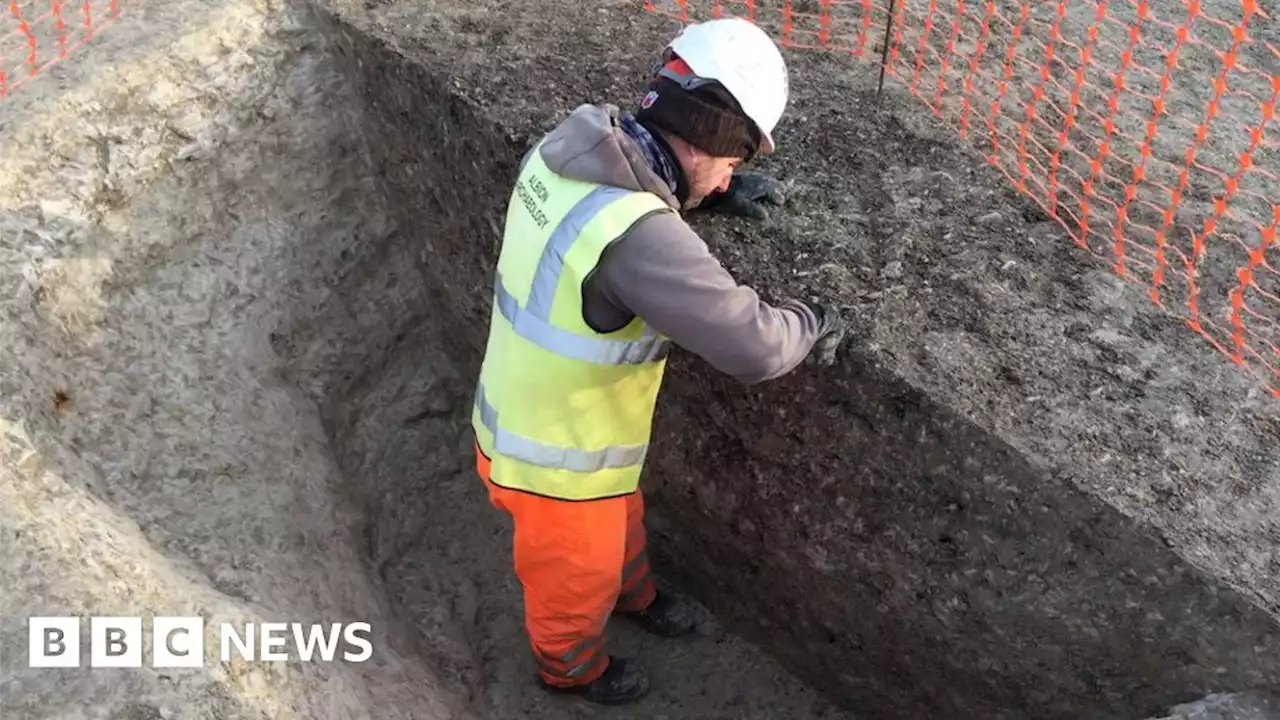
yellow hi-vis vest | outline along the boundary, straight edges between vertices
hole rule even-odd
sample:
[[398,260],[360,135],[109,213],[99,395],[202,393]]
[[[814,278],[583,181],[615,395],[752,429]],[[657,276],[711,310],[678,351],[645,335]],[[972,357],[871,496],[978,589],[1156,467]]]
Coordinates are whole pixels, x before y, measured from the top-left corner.
[[586,500],[624,495],[636,491],[650,440],[651,424],[670,346],[669,341],[637,318],[618,331],[601,335],[583,321],[582,285],[606,248],[645,215],[672,209],[655,194],[564,178],[547,169],[536,148],[527,156],[508,206],[503,242],[496,271],[490,329],[471,420],[480,450],[491,460],[490,479],[495,485],[565,500]]

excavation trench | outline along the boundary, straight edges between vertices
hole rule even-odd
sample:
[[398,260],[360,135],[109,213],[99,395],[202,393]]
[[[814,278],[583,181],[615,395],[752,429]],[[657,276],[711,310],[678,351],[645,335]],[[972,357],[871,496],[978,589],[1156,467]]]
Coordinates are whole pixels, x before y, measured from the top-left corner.
[[[472,467],[469,409],[489,317],[491,281],[510,184],[526,147],[581,102],[631,102],[671,25],[626,6],[600,5],[557,16],[530,2],[189,3],[153,8],[145,34],[106,37],[60,79],[2,107],[14,119],[2,221],[27,243],[0,247],[14,303],[1,353],[20,371],[0,376],[0,418],[23,419],[32,443],[2,445],[5,541],[3,645],[24,646],[26,615],[199,612],[215,619],[371,619],[380,651],[371,665],[227,666],[208,674],[14,671],[0,688],[0,708],[16,718],[95,707],[102,717],[301,718],[1088,718],[1136,720],[1212,693],[1277,685],[1277,421],[1266,403],[1244,398],[1250,385],[1084,256],[905,99],[890,95],[879,109],[867,91],[875,73],[844,58],[792,55],[793,96],[777,154],[762,165],[789,183],[789,205],[766,222],[690,216],[729,270],[770,298],[814,295],[846,306],[852,325],[841,364],[803,368],[776,382],[744,388],[683,351],[672,357],[644,485],[658,575],[707,606],[698,638],[659,642],[622,625],[610,629],[616,651],[644,658],[656,682],[644,711],[605,713],[538,694],[532,683],[505,520],[488,505]],[[111,66],[111,84],[89,73]]]
[[[848,304],[857,323],[846,360],[834,369],[803,368],[783,380],[745,389],[688,354],[671,362],[646,483],[659,569],[833,700],[867,717],[1137,717],[1216,688],[1264,686],[1277,680],[1275,607],[1272,580],[1229,568],[1228,556],[1267,547],[1276,525],[1253,514],[1273,503],[1264,485],[1276,479],[1275,424],[1213,412],[1235,385],[1212,386],[1192,369],[1216,360],[1183,341],[1105,273],[1076,256],[1055,228],[1000,189],[993,174],[928,128],[904,126],[899,113],[877,113],[864,85],[871,71],[828,58],[794,58],[795,92],[781,155],[766,166],[792,183],[792,204],[765,224],[705,218],[694,220],[732,271],[768,294],[819,294]],[[392,2],[371,11],[336,8],[332,26],[364,109],[365,133],[401,234],[383,270],[422,284],[424,339],[400,338],[386,363],[334,418],[337,435],[382,436],[381,449],[344,443],[358,478],[386,474],[370,517],[378,520],[438,492],[409,481],[426,444],[410,439],[414,382],[394,365],[422,366],[425,347],[448,358],[455,375],[432,387],[450,428],[463,494],[476,496],[465,427],[487,326],[496,243],[518,160],[530,141],[578,103],[633,101],[651,51],[672,27],[632,11],[600,8],[571,19],[537,15],[532,8],[434,4],[430,18]],[[1215,510],[1197,520],[1172,498],[1186,491]],[[469,539],[454,538],[463,564],[476,554]],[[1200,472],[1169,471],[1193,457]]]

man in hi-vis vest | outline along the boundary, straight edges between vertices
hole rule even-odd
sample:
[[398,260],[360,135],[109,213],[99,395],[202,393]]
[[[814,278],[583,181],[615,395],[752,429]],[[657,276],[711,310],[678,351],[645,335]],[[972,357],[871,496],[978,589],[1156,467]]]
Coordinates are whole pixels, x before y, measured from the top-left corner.
[[759,152],[773,152],[772,132],[787,103],[788,77],[782,54],[763,31],[743,19],[721,19],[688,26],[666,49],[651,85],[634,116],[609,105],[582,105],[526,155],[511,198],[495,278],[490,332],[473,410],[478,468],[494,505],[514,518],[514,566],[524,590],[525,622],[542,687],[605,704],[631,703],[646,693],[649,682],[639,663],[607,654],[604,638],[605,623],[614,611],[658,635],[673,637],[693,630],[694,616],[686,602],[658,591],[650,574],[639,481],[650,438],[650,427],[669,349],[676,344],[744,383],[764,382],[794,370],[821,340],[818,355],[830,361],[844,331],[838,314],[825,306],[789,300],[772,307],[727,272],[679,213],[698,206],[763,218],[765,202],[784,202],[771,178],[734,170]]

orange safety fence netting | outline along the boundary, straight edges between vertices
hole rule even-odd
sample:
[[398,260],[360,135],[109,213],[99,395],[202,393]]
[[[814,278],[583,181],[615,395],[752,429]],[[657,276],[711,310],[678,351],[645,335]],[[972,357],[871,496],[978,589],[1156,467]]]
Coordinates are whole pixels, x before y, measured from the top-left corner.
[[[747,18],[767,29],[784,47],[835,52],[878,62],[884,53],[884,72],[968,140],[1011,184],[1063,227],[1078,246],[1107,261],[1119,276],[1144,288],[1151,301],[1186,324],[1230,360],[1252,372],[1275,397],[1280,398],[1280,156],[1275,127],[1280,85],[1280,23],[1255,0],[678,0],[643,0],[644,10],[690,22],[729,15]],[[882,45],[892,8],[887,49]]]
[[0,0],[0,101],[24,84],[92,41],[100,33],[118,20],[125,2],[118,0]]
[[[689,21],[728,15],[743,16],[767,28],[786,48],[835,52],[878,62],[884,53],[884,71],[976,147],[1010,184],[1063,226],[1077,245],[1110,263],[1118,275],[1145,288],[1151,301],[1184,321],[1224,355],[1252,372],[1280,399],[1280,145],[1274,130],[1280,87],[1280,23],[1255,0],[693,0],[642,0],[645,10]],[[0,100],[86,44],[121,16],[122,0],[7,0],[0,24]]]

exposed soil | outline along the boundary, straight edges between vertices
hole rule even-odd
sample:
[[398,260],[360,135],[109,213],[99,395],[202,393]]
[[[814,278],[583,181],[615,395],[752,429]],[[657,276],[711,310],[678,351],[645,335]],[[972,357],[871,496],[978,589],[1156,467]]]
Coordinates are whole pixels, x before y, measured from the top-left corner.
[[[916,112],[937,112],[956,131],[967,126],[967,140],[976,150],[994,157],[1010,183],[1021,182],[1036,201],[1030,212],[1059,220],[1065,233],[1080,239],[1107,266],[1123,267],[1124,278],[1157,297],[1165,310],[1179,318],[1195,316],[1226,355],[1235,351],[1230,293],[1240,286],[1239,270],[1247,266],[1274,217],[1272,198],[1280,191],[1280,179],[1266,168],[1276,167],[1278,144],[1253,135],[1271,124],[1263,105],[1274,96],[1273,77],[1280,61],[1280,25],[1258,4],[1238,38],[1233,34],[1244,18],[1243,4],[1231,0],[1141,5],[1133,3],[1026,3],[1019,0],[998,0],[976,6],[904,0],[897,2],[888,67],[889,82],[917,89]],[[756,21],[781,37],[816,46],[824,7],[836,54],[864,41],[867,60],[879,57],[887,8],[874,6],[867,26],[862,3],[777,2],[761,0],[751,8]],[[1256,267],[1245,295],[1243,354],[1261,387],[1274,387],[1276,361],[1269,349],[1280,342],[1280,277],[1273,262]],[[681,5],[665,0],[657,3],[659,10],[696,19],[711,17],[719,2],[695,0]],[[1086,209],[1086,179],[1094,191]],[[1122,222],[1123,243],[1116,243],[1115,232]],[[1204,234],[1211,219],[1214,234]],[[1233,51],[1231,67],[1223,59]]]
[[896,93],[874,104],[872,67],[833,57],[793,57],[794,103],[779,132],[781,152],[760,166],[789,182],[790,205],[763,224],[701,215],[694,221],[731,271],[769,296],[806,295],[841,303],[854,323],[843,364],[745,390],[683,353],[673,363],[646,488],[661,575],[709,605],[697,638],[660,642],[616,622],[613,647],[647,662],[655,689],[642,708],[609,711],[543,695],[533,686],[506,526],[474,475],[466,426],[505,194],[522,148],[580,102],[635,100],[648,62],[674,26],[638,12],[638,3],[546,6],[517,1],[333,3],[315,18],[302,3],[181,1],[150,7],[0,106],[0,270],[6,303],[0,325],[0,420],[24,423],[0,445],[1,646],[25,647],[26,615],[202,613],[212,619],[374,620],[378,652],[372,665],[232,665],[188,672],[35,671],[5,659],[0,705],[4,718],[669,718],[1137,718],[1207,693],[1277,682],[1277,415],[1246,379],[1071,247],[1058,230]]
[[[344,92],[323,37],[316,36],[305,8],[270,2],[186,2],[121,6],[127,20],[0,103],[0,557],[0,715],[9,720],[36,718],[259,720],[263,718],[475,718],[397,638],[408,634],[366,572],[367,562],[351,538],[352,516],[331,491],[342,483],[311,399],[281,381],[280,360],[270,351],[269,334],[322,301],[347,258],[386,231]],[[206,619],[206,668],[186,669],[143,668],[89,669],[88,620],[82,619],[81,669],[34,669],[26,666],[28,616],[201,615]],[[219,662],[217,624],[223,622],[353,622],[373,623],[375,653],[368,664]]]
[[[30,670],[6,649],[0,676],[0,715],[9,720],[59,717],[218,720],[273,718],[494,718],[634,717],[634,711],[600,712],[585,703],[546,697],[534,688],[502,518],[487,505],[459,432],[466,394],[448,358],[434,350],[432,288],[411,271],[418,251],[388,223],[352,112],[356,106],[334,73],[329,47],[304,6],[251,2],[171,3],[162,8],[125,7],[125,21],[0,105],[5,165],[0,177],[0,280],[7,298],[0,345],[0,524],[6,561],[0,568],[0,646],[25,649],[27,615],[204,614],[209,621],[371,621],[375,627],[375,661],[367,665],[217,663],[206,671]],[[697,639],[660,643],[619,626],[615,650],[644,658],[656,684],[645,718],[847,718],[755,647],[722,630],[708,612]],[[396,492],[395,502],[369,503],[384,484]],[[349,421],[325,428],[320,409]]]
[[[1029,706],[1045,716],[1122,717],[1159,710],[1168,698],[1216,686],[1265,682],[1276,673],[1262,648],[1275,647],[1274,541],[1276,409],[1250,381],[1070,244],[1057,225],[1002,186],[994,172],[921,117],[914,102],[893,93],[879,111],[866,90],[875,72],[839,57],[793,56],[794,102],[780,130],[782,151],[760,165],[792,183],[790,206],[765,224],[703,216],[693,220],[731,271],[769,296],[808,295],[845,305],[854,321],[846,364],[833,370],[806,368],[778,382],[745,391],[687,355],[676,357],[659,414],[657,447],[648,478],[654,529],[665,567],[727,619],[818,684],[837,678],[834,696],[868,716],[913,717],[923,713],[1017,717]],[[494,249],[473,239],[498,236],[509,178],[524,147],[580,102],[629,102],[640,95],[644,70],[673,26],[623,7],[556,14],[518,3],[392,3],[338,10],[355,29],[347,45],[369,114],[393,206],[468,209],[431,240],[422,235],[420,268],[449,309],[444,350],[473,371],[482,345]],[[494,132],[457,136],[449,129],[459,122]],[[1122,651],[1111,641],[1119,632],[1131,638]],[[425,69],[404,68],[405,56]]]
[[353,477],[363,478],[356,491],[368,505],[368,552],[391,600],[419,630],[418,649],[447,683],[470,694],[485,717],[495,720],[577,718],[760,719],[784,717],[826,719],[849,718],[759,650],[727,631],[704,609],[697,637],[675,640],[656,639],[621,621],[610,622],[610,651],[642,659],[651,674],[654,690],[640,708],[603,709],[587,703],[548,696],[531,682],[535,669],[526,649],[519,584],[511,569],[510,526],[490,505],[475,473],[470,433],[465,430],[470,378],[437,369],[439,332],[429,321],[402,338],[396,351],[358,393],[356,401],[340,410],[336,447]]

